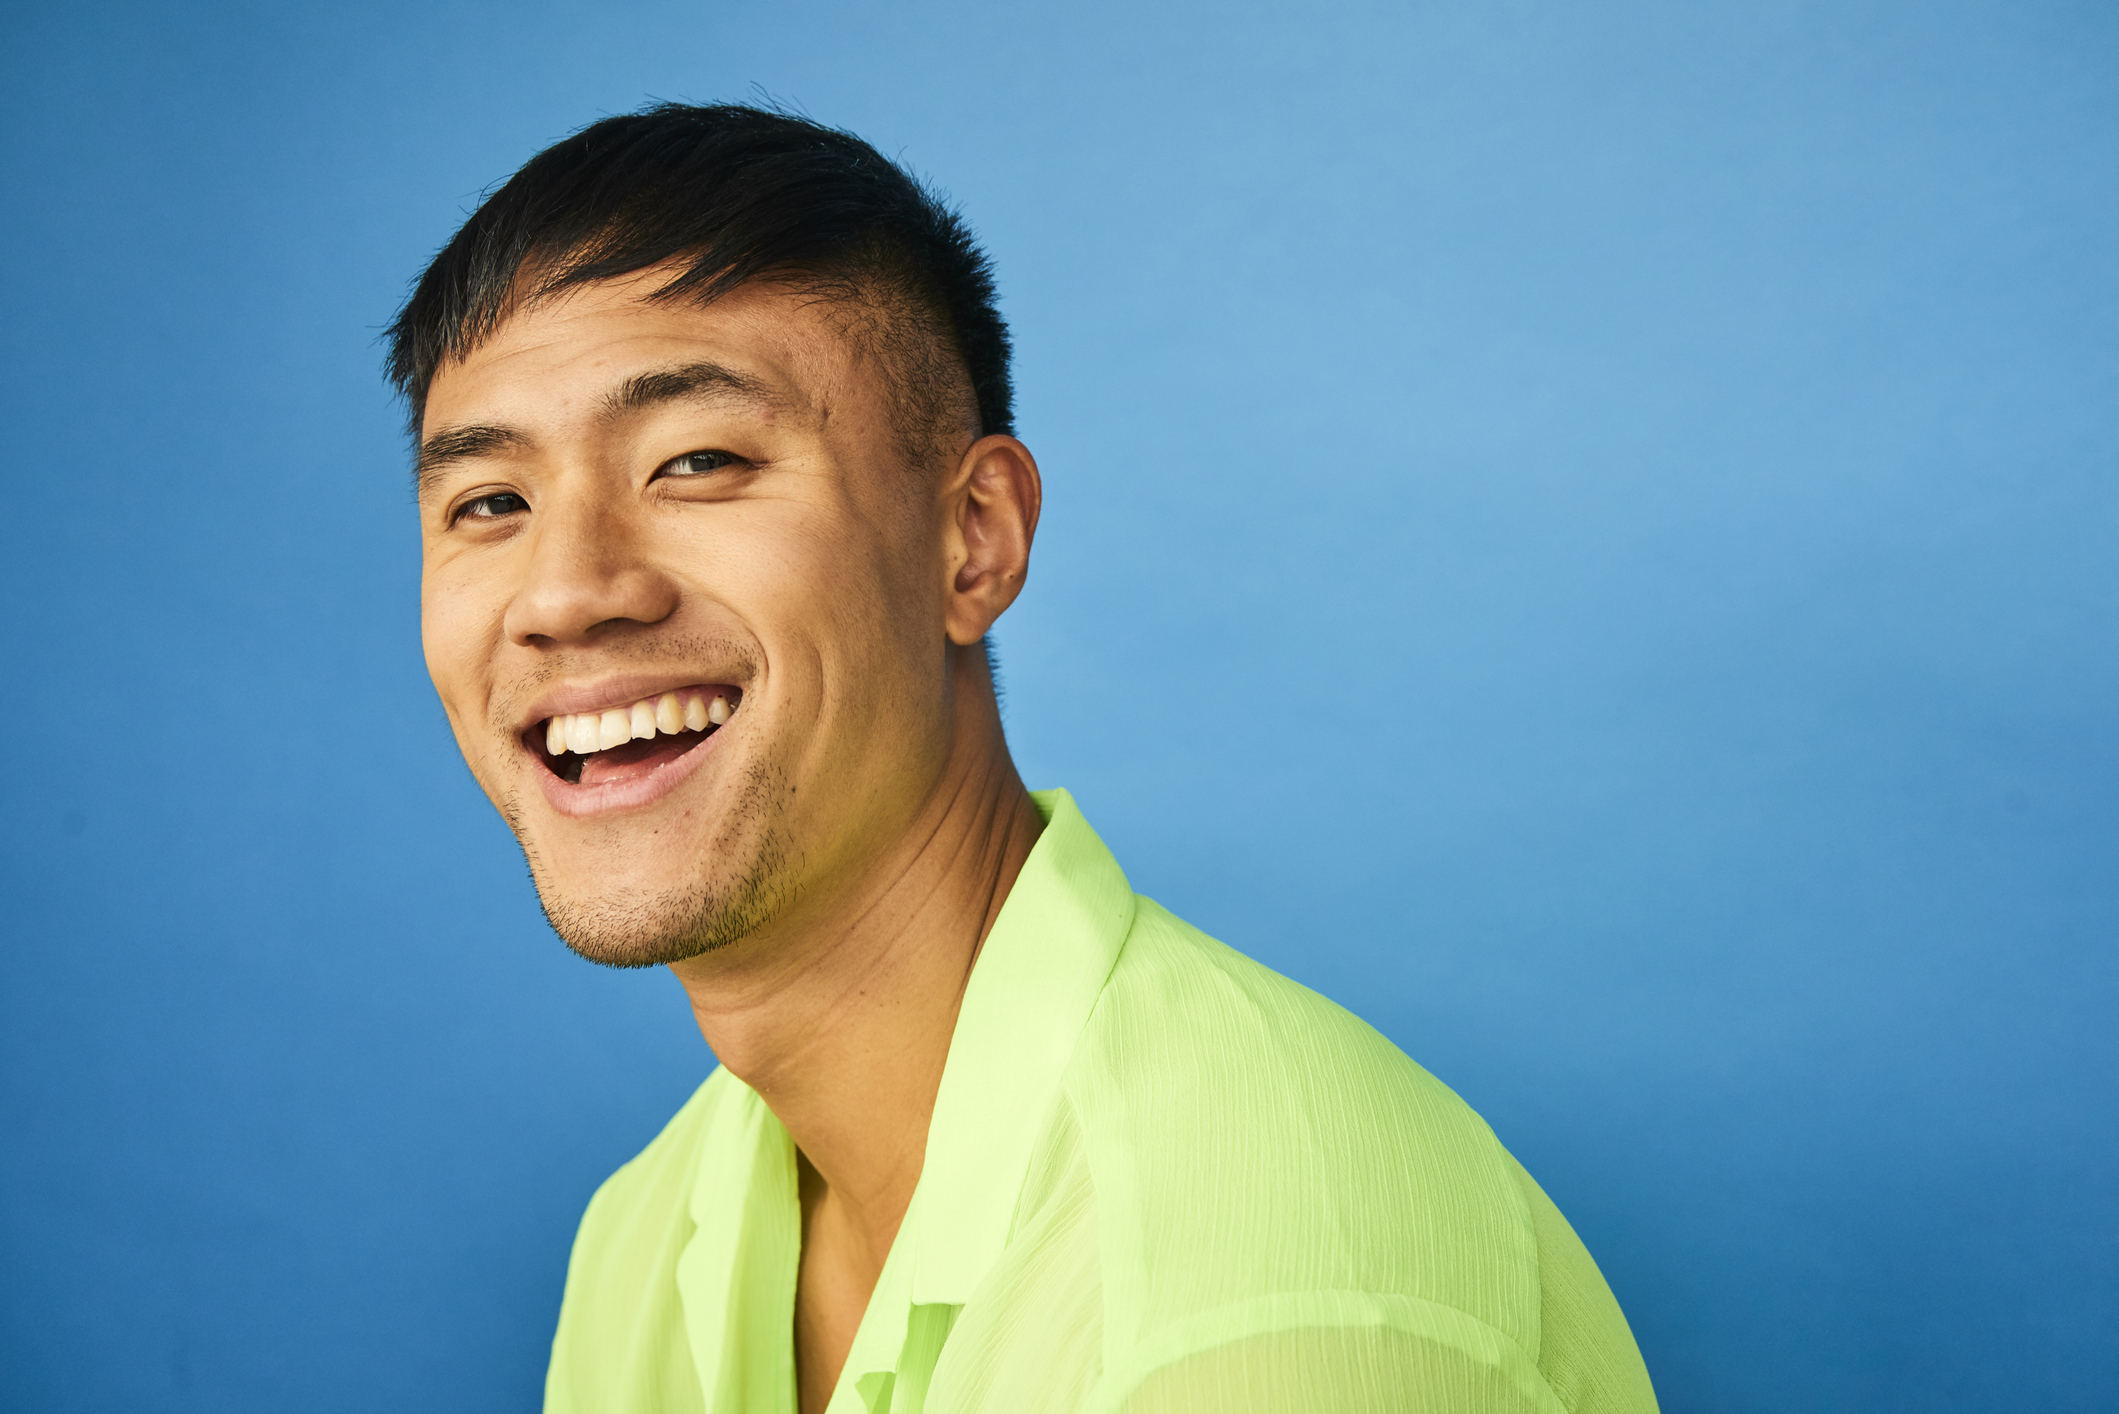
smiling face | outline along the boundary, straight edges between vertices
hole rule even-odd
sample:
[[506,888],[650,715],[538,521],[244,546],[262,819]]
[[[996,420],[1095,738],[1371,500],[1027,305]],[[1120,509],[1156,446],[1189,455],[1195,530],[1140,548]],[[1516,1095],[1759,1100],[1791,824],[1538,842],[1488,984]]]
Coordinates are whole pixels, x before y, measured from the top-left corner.
[[848,309],[781,286],[751,284],[707,306],[643,299],[663,278],[653,270],[525,308],[431,381],[422,430],[423,635],[428,666],[468,765],[521,841],[552,925],[583,956],[623,966],[669,962],[733,942],[772,922],[841,901],[865,866],[907,830],[943,777],[960,725],[952,677],[1021,580],[977,593],[978,533],[965,533],[965,472],[983,456],[1029,457],[1011,437],[976,440],[972,427],[908,439],[891,366],[849,330]]

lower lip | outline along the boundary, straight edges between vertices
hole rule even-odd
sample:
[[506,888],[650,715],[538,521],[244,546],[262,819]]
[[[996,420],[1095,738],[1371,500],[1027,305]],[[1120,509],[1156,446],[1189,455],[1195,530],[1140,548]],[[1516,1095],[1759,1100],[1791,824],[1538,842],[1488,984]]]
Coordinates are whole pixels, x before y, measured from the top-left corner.
[[724,726],[707,735],[700,743],[643,776],[601,785],[587,785],[563,780],[539,762],[531,763],[540,777],[546,799],[559,814],[572,818],[594,818],[638,809],[660,800],[698,770],[729,730]]

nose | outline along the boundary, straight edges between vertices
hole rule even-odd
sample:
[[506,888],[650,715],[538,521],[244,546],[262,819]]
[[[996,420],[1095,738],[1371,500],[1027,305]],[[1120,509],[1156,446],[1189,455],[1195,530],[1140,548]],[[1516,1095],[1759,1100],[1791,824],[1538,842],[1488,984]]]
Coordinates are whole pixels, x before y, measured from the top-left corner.
[[587,495],[555,495],[533,509],[527,570],[504,616],[503,627],[510,641],[520,646],[584,645],[627,625],[652,625],[669,616],[678,606],[678,584],[656,566],[640,534],[621,511]]

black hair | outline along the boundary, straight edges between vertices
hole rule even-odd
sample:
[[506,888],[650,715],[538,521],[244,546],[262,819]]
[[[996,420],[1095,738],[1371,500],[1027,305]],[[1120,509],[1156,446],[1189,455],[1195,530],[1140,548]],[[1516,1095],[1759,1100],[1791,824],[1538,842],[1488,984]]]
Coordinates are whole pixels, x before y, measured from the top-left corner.
[[[407,402],[415,440],[436,369],[476,347],[524,300],[675,261],[682,271],[650,297],[709,302],[760,276],[787,278],[844,299],[881,296],[899,319],[911,315],[916,348],[903,376],[927,386],[902,390],[930,416],[963,401],[958,377],[968,375],[979,435],[1013,431],[1009,333],[999,312],[991,264],[961,217],[915,177],[860,138],[795,115],[752,106],[662,104],[594,123],[537,154],[483,202],[424,272],[388,332],[387,376]],[[891,335],[892,348],[905,348],[902,328]]]

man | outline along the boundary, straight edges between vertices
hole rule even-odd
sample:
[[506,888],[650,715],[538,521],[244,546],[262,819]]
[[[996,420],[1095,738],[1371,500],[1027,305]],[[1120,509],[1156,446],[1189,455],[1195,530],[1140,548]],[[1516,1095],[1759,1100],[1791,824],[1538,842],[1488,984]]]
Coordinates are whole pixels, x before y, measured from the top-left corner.
[[538,155],[480,208],[424,275],[393,329],[392,375],[412,407],[424,549],[423,630],[429,667],[467,762],[522,844],[552,926],[583,957],[617,967],[669,966],[720,1066],[657,1139],[597,1192],[576,1238],[546,1390],[548,1411],[1552,1411],[1650,1411],[1654,1398],[1624,1320],[1587,1253],[1541,1192],[1465,1105],[1357,1019],[1139,899],[1065,792],[1027,793],[1001,731],[985,636],[1023,586],[1042,493],[1034,457],[1012,434],[1008,344],[988,264],[958,218],[862,141],[799,119],[742,107],[665,107],[600,123]]

